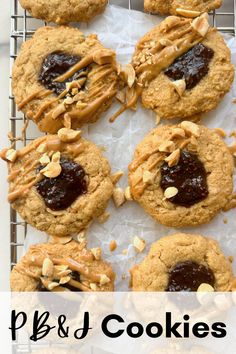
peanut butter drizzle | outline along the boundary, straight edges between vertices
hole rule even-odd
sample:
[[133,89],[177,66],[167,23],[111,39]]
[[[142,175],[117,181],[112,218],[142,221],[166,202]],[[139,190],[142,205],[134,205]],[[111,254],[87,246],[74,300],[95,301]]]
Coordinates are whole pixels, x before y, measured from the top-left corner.
[[43,92],[45,92],[45,89],[43,88],[39,90],[29,96],[18,105],[19,110],[21,109],[27,104],[35,98],[40,94]]
[[76,72],[81,70],[94,62],[93,55],[91,54],[86,56],[83,59],[77,63],[64,74],[58,77],[53,81],[57,82],[63,82],[67,79],[74,75]]
[[82,110],[74,110],[68,113],[71,118],[73,119],[77,118],[84,119],[88,118],[90,116],[99,109],[106,100],[115,96],[116,92],[116,90],[114,89],[116,85],[116,82],[114,82],[106,92],[100,97],[96,99],[91,103],[87,105],[87,107]]
[[[26,275],[37,280],[41,279],[41,272],[33,272],[28,269],[32,266],[35,266],[39,268],[42,268],[45,258],[50,258],[54,265],[63,265],[68,266],[69,270],[78,272],[80,274],[85,276],[89,280],[93,282],[100,283],[101,276],[92,271],[84,264],[76,261],[70,258],[54,258],[53,255],[45,251],[39,250],[35,247],[35,251],[32,253],[31,258],[25,258],[22,264],[17,264],[17,269],[21,274]],[[94,291],[82,283],[73,279],[71,279],[67,284],[68,284],[83,291]],[[82,261],[91,261],[94,259],[91,253],[84,249],[79,256]],[[65,290],[69,290],[61,286],[60,289],[55,288],[53,291],[57,290],[61,291]],[[112,277],[112,271],[108,271],[106,275],[110,276],[110,280]]]
[[93,272],[86,266],[70,258],[65,259],[61,258],[63,259],[53,259],[53,263],[56,264],[63,265],[67,265],[71,270],[76,271],[80,274],[85,276],[93,282],[99,283],[101,278],[100,275],[97,274]]
[[[152,54],[152,62],[148,64],[148,59],[143,63],[140,62],[140,65],[136,65],[134,58],[133,60],[133,64],[137,77],[137,81],[132,88],[134,92],[131,98],[111,117],[109,121],[113,122],[124,112],[128,109],[130,109],[136,105],[140,96],[141,96],[144,89],[154,79],[164,70],[170,66],[175,60],[186,52],[204,39],[203,37],[199,36],[197,32],[192,29],[191,24],[192,20],[188,19],[183,21],[179,18],[178,22],[174,23],[170,27],[166,27],[166,30],[162,30],[161,32],[168,32],[171,28],[181,26],[184,24],[189,24],[189,26],[170,35],[164,38],[173,41],[173,45],[168,46],[164,47],[158,42],[156,46],[148,51],[146,48],[142,49],[148,53]],[[142,44],[146,43],[151,42],[151,39],[147,41],[145,37]]]
[[11,204],[12,203],[17,199],[20,197],[21,197],[28,193],[31,187],[33,187],[36,183],[40,181],[42,177],[41,175],[40,175],[33,179],[33,181],[20,187],[13,192],[10,192],[8,195],[8,200]]

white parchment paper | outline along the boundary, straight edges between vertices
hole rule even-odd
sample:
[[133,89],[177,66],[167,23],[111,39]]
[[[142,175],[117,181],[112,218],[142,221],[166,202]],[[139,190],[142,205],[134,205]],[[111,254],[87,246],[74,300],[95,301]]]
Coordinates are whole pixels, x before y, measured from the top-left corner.
[[[195,233],[212,237],[219,241],[226,255],[236,255],[236,218],[235,210],[220,214],[209,224],[194,228],[176,229],[168,228],[159,224],[146,214],[136,202],[128,202],[117,210],[111,200],[108,209],[111,215],[108,221],[102,225],[94,222],[88,233],[89,247],[102,247],[104,258],[111,263],[117,274],[116,290],[128,290],[129,276],[129,268],[142,259],[148,253],[151,243],[166,235],[181,231]],[[109,117],[116,111],[119,106],[116,102],[107,113],[96,123],[83,128],[83,136],[101,146],[106,146],[105,156],[109,159],[113,173],[121,169],[126,173],[119,183],[121,187],[127,187],[127,167],[132,158],[135,147],[151,129],[155,127],[155,116],[151,111],[145,110],[139,105],[136,112],[126,111],[113,125],[108,122]],[[114,49],[117,53],[117,59],[122,65],[130,62],[136,42],[150,29],[161,21],[161,17],[148,15],[143,13],[114,6],[109,6],[104,14],[96,19],[88,26],[84,25],[80,28],[86,33],[97,33],[100,39],[106,47]],[[220,104],[217,109],[203,116],[202,123],[209,127],[222,127],[228,134],[236,128],[236,104],[231,103],[236,96],[236,83]],[[31,243],[47,242],[47,236],[29,226],[25,246],[26,250]],[[137,255],[132,245],[132,239],[136,235],[146,240],[147,246],[143,254]],[[229,36],[224,36],[231,51],[233,63],[236,67],[236,40]],[[119,246],[112,254],[109,250],[109,244],[114,238]],[[127,255],[122,254],[123,249],[128,249]],[[228,221],[227,225],[223,222],[226,217]],[[227,140],[227,144],[232,142],[232,138]],[[32,128],[35,132],[36,128]]]

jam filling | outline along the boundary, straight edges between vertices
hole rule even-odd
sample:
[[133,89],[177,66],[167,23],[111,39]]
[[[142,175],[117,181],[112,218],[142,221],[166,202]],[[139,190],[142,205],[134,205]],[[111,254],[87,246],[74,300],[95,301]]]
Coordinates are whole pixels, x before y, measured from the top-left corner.
[[87,68],[84,68],[77,72],[73,75],[71,77],[67,78],[65,82],[55,82],[54,80],[68,71],[72,67],[82,59],[78,56],[71,55],[61,52],[55,52],[48,55],[44,60],[42,64],[41,71],[38,79],[41,84],[48,89],[59,95],[66,89],[66,83],[67,82],[71,82],[77,79],[79,74],[86,71]]
[[186,88],[191,89],[195,87],[207,74],[209,70],[209,64],[214,55],[214,51],[212,49],[205,46],[201,43],[199,43],[188,51],[188,52],[183,55],[175,60],[174,63],[165,70],[165,74],[171,79],[176,80],[185,79],[186,83]]
[[[62,170],[59,176],[55,178],[49,178],[45,177],[40,181],[36,184],[36,188],[39,194],[41,195],[45,202],[46,206],[52,210],[58,211],[59,210],[63,210],[67,208],[81,195],[87,193],[87,185],[85,179],[85,172],[83,168],[78,164],[73,161],[62,158],[60,163]],[[38,172],[44,167],[41,167],[36,171]]]
[[189,207],[205,199],[208,195],[207,174],[203,164],[198,158],[197,156],[187,151],[182,150],[180,156],[179,163],[175,166],[169,167],[166,161],[161,167],[161,178],[160,185],[164,192],[168,187],[175,187],[178,189],[178,193],[173,197],[169,199],[172,203],[185,207]]
[[[78,288],[72,286],[68,284],[62,284],[64,285],[60,285],[60,286],[65,288],[71,291],[75,292],[79,292],[82,291]],[[42,284],[41,280],[40,280],[37,286],[36,291],[41,292],[49,292],[49,290],[48,289],[44,287],[43,282]],[[72,271],[70,275],[73,280],[80,282],[80,274],[78,272],[74,271]],[[58,281],[56,280],[52,280],[56,282]]]
[[169,276],[169,282],[166,291],[174,292],[183,291],[197,291],[198,287],[203,283],[206,283],[214,287],[215,280],[213,272],[207,267],[196,263],[191,261],[187,261],[185,262],[179,263],[170,271]]

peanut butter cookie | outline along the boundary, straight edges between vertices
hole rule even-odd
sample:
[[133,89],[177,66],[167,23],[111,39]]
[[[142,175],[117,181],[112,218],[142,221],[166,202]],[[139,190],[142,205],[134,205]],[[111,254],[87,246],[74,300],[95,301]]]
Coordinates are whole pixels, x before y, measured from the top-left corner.
[[131,270],[131,286],[134,291],[169,291],[173,292],[180,291],[197,291],[202,284],[206,285],[214,291],[229,291],[234,278],[230,263],[223,254],[218,243],[214,240],[198,235],[181,233],[163,237],[152,245],[149,253],[143,261],[139,265],[135,265]]
[[126,102],[111,120],[113,121],[116,117],[127,109],[135,107],[139,97],[141,97],[143,106],[156,112],[159,117],[169,119],[179,118],[186,119],[214,109],[226,93],[230,90],[234,77],[234,67],[231,63],[231,56],[222,36],[215,28],[211,28],[208,22],[208,16],[206,13],[193,19],[170,16],[139,40],[132,62],[126,75],[127,79]]
[[88,22],[97,15],[103,12],[107,4],[108,0],[62,0],[49,0],[51,1],[43,0],[20,0],[21,6],[25,9],[34,17],[49,22],[54,22],[58,24],[65,24],[71,22]]
[[79,137],[81,132],[62,127],[56,135],[48,135],[37,139],[21,150],[17,151],[10,149],[2,151],[1,156],[9,162],[9,201],[14,209],[18,211],[22,218],[38,229],[46,232],[51,235],[60,236],[75,234],[88,227],[92,220],[102,215],[113,192],[113,186],[110,174],[110,167],[108,161],[103,157],[99,147]]
[[226,145],[217,133],[206,127],[188,121],[184,121],[178,125],[168,126],[162,126],[154,130],[146,136],[136,149],[133,162],[129,166],[129,181],[132,197],[152,216],[159,222],[167,226],[173,227],[194,226],[208,222],[223,208],[227,205],[232,196],[233,186],[233,172],[234,168],[232,156]]
[[117,91],[117,65],[114,52],[104,48],[95,35],[92,34],[86,37],[76,28],[63,26],[59,27],[44,27],[37,30],[33,38],[24,43],[13,67],[13,78],[12,85],[16,103],[19,109],[23,111],[29,119],[33,120],[42,132],[55,133],[64,126],[71,126],[75,128],[85,123],[95,122],[103,112],[109,108]]
[[26,254],[12,270],[10,281],[12,291],[16,291],[20,292],[27,291],[114,291],[114,285],[115,275],[110,265],[101,259],[101,249],[99,254],[95,254],[94,250],[87,250],[84,244],[72,241],[64,245],[60,244],[40,244],[32,246]]
[[194,17],[199,14],[205,12],[209,12],[212,10],[219,8],[222,4],[222,0],[166,0],[144,0],[144,8],[146,12],[157,13],[162,15],[166,15],[170,14],[175,15],[180,15],[188,17]]

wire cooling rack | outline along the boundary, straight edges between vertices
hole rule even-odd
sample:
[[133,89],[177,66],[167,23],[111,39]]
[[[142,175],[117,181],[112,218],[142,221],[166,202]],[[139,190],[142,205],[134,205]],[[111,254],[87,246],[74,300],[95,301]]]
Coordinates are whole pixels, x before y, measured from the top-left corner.
[[[11,0],[11,27],[10,50],[10,66],[11,68],[17,56],[22,43],[29,39],[34,33],[36,29],[46,24],[39,20],[32,19],[32,17],[28,15],[26,11],[22,10],[17,0]],[[236,0],[225,0],[223,8],[210,14],[212,24],[222,32],[230,34],[234,36],[236,35]],[[11,208],[10,213],[10,236],[11,258],[11,267],[15,265],[21,252],[23,245],[25,236],[27,232],[27,224],[21,220],[15,211]],[[25,117],[19,112],[17,110],[11,88],[11,76],[10,79],[10,90],[9,103],[10,107],[9,111],[10,115],[10,130],[14,138],[15,137],[21,135],[21,130],[25,121]],[[143,0],[110,0],[111,4],[119,5],[130,9],[143,10]],[[34,139],[34,137],[30,136],[25,133],[21,142],[16,142],[16,147],[18,148],[25,145]]]

